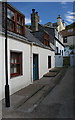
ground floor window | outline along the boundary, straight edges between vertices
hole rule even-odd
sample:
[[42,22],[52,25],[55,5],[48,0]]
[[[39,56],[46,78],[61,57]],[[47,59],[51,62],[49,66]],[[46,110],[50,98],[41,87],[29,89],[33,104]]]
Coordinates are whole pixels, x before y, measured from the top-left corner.
[[51,68],[51,56],[48,56],[48,68]]
[[17,76],[22,75],[22,53],[16,52],[10,52],[10,76],[13,77]]

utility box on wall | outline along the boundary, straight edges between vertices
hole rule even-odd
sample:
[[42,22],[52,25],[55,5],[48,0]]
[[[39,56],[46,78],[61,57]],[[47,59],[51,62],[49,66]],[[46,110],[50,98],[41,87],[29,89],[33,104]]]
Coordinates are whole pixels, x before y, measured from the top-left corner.
[[59,55],[55,55],[55,67],[63,67],[63,56]]

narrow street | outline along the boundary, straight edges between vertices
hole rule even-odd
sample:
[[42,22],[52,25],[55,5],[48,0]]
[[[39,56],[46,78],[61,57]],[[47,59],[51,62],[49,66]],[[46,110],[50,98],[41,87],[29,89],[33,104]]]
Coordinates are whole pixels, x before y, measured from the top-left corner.
[[41,115],[41,118],[73,118],[73,75],[75,76],[73,69],[74,68],[69,68],[65,76],[61,81],[48,95],[40,104],[36,110],[35,110],[33,114],[34,114],[34,117],[40,117]]
[[[6,108],[6,116],[4,112],[3,115],[4,113],[4,118],[73,118],[73,96],[74,98],[73,93],[73,78],[75,74],[74,75],[74,71],[72,67],[69,67],[67,70],[67,71],[65,75],[61,81],[55,86],[39,104],[35,102],[40,98],[40,97],[43,91],[41,90],[32,97],[25,103],[20,104],[20,106],[16,107],[14,108],[16,109],[12,109],[12,107],[8,109],[7,110]],[[44,85],[45,83],[45,79],[43,83]],[[35,103],[37,104],[34,104]]]

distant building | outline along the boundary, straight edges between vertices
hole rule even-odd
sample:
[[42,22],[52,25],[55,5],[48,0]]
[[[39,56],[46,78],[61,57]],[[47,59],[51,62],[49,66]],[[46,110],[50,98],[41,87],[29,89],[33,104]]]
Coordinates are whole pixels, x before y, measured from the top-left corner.
[[57,22],[57,26],[58,32],[59,32],[65,29],[65,24],[64,19],[62,23],[61,18],[61,17],[62,16],[58,15]]
[[74,43],[75,37],[75,28],[71,27],[73,28],[69,28],[61,31],[62,37],[63,35],[63,43],[65,47],[65,56],[71,55],[69,54],[73,51],[74,53],[73,49],[75,45],[75,41]]
[[59,16],[58,14],[57,21],[58,22],[54,23],[49,22],[44,25],[46,26],[55,27],[58,31],[59,32],[65,29],[65,23],[63,19],[63,22],[62,22],[60,14]]

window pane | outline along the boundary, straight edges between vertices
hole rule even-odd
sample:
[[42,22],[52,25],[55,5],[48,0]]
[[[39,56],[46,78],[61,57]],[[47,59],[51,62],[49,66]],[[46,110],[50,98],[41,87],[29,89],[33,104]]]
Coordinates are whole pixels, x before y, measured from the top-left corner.
[[13,23],[14,22],[10,21],[10,29],[14,30],[13,29]]
[[19,33],[21,33],[21,26],[19,26]]
[[7,28],[9,28],[9,20],[7,18]]
[[[11,56],[10,65],[10,69],[11,77],[14,77],[22,74],[22,53],[11,52]],[[20,58],[20,62],[19,60]],[[12,65],[12,63],[13,63],[13,64]]]
[[17,32],[19,32],[19,25],[17,25]]
[[17,23],[19,23],[19,15],[17,15]]
[[21,28],[22,27],[17,24],[17,31],[18,33],[22,33]]
[[15,20],[14,19],[15,14],[14,16],[14,12],[11,11],[11,19]]
[[13,72],[13,65],[11,65],[10,73],[12,74]]
[[10,18],[10,11],[11,10],[7,9],[7,17]]
[[17,65],[15,63],[14,68],[14,73],[17,73],[18,71]]
[[11,63],[14,63],[14,54],[11,54]]
[[20,23],[22,26],[22,17],[20,17]]
[[19,55],[16,54],[15,57],[15,63],[19,63]]

